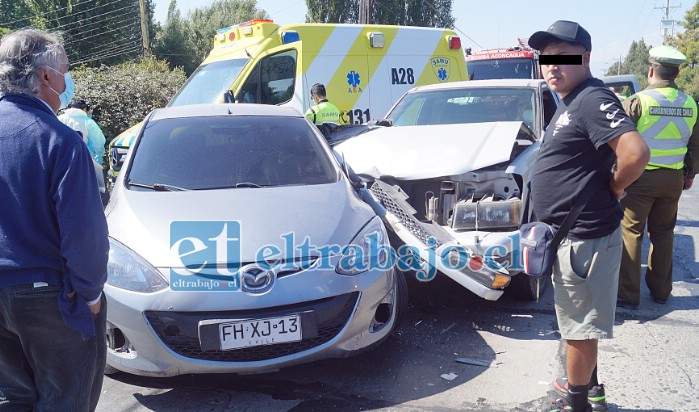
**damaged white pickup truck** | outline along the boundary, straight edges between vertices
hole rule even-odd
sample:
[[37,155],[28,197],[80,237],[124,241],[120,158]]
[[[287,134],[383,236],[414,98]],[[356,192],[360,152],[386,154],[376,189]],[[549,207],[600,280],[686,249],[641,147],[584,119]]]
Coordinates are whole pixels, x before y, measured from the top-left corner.
[[519,239],[516,234],[521,220],[521,201],[530,170],[537,154],[543,132],[556,110],[558,99],[543,80],[510,79],[473,81],[418,87],[405,94],[391,109],[382,123],[390,126],[376,128],[335,145],[335,150],[367,184],[371,195],[387,210],[383,217],[395,240],[408,246],[424,270],[418,271],[418,279],[431,280],[431,273],[442,272],[480,297],[496,301],[510,283],[516,296],[532,299],[538,295],[539,284],[525,275],[519,275],[518,254],[512,252]]

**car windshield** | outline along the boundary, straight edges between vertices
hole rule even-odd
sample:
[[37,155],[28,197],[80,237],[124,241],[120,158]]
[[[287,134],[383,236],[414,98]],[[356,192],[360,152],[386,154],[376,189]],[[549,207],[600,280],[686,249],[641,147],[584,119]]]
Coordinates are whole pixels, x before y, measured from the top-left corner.
[[467,61],[467,68],[470,80],[519,78],[530,79],[535,78],[534,73],[538,69],[533,59],[527,59],[516,58],[512,59],[499,59]]
[[337,181],[338,175],[320,141],[310,125],[303,118],[268,116],[212,116],[165,119],[149,122],[140,141],[135,148],[127,182],[140,190],[196,190],[229,188],[323,184]]
[[530,129],[534,131],[535,95],[534,89],[528,88],[494,87],[473,87],[465,88],[424,91],[409,93],[397,104],[387,117],[393,120],[393,126],[407,126],[474,123],[501,121],[524,121]]
[[168,104],[169,107],[176,106],[207,103],[220,103],[223,99],[223,95],[233,83],[249,59],[232,59],[203,65],[196,69],[195,71]]

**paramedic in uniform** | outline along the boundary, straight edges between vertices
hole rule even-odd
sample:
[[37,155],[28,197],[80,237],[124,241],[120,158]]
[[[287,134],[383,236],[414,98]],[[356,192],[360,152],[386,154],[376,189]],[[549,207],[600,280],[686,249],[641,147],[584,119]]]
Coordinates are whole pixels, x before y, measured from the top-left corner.
[[340,121],[340,116],[339,109],[333,104],[329,102],[326,96],[326,90],[324,85],[320,83],[315,83],[311,89],[311,96],[315,104],[315,105],[310,108],[306,111],[305,115],[310,121],[319,126],[326,122],[334,123],[338,124]]
[[618,305],[631,308],[637,307],[640,301],[641,257],[641,247],[646,224],[651,244],[645,276],[645,281],[655,302],[663,305],[670,295],[672,288],[672,268],[674,230],[681,191],[691,187],[699,159],[699,127],[697,123],[697,104],[693,98],[678,90],[675,80],[679,73],[679,66],[686,61],[685,55],[670,46],[657,46],[649,51],[651,65],[648,72],[648,88],[630,97],[623,102],[623,107],[634,122],[651,151],[651,158],[644,172],[627,190],[627,196],[620,201],[624,211],[622,229],[624,246],[619,280]]

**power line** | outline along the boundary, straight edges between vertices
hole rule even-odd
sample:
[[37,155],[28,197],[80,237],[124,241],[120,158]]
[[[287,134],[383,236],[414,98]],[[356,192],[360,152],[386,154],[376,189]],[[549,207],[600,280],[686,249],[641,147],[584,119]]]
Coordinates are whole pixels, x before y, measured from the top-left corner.
[[[81,23],[111,14],[116,13],[125,9],[132,8],[134,7],[134,3],[130,5],[126,6],[106,12],[101,14],[88,17],[84,19],[80,19],[60,25],[51,29],[58,31],[67,31],[72,29],[68,29],[68,27],[80,24]],[[104,23],[104,20],[97,20],[88,24],[95,24]]]
[[[106,27],[101,26],[97,26],[89,30],[82,30],[78,33],[70,40],[64,42],[63,45],[65,47],[76,42],[80,42],[84,39],[88,37],[93,37],[87,35],[97,30],[102,30]],[[137,22],[134,22],[132,17],[126,16],[118,21],[110,22],[110,27],[114,27],[116,25],[121,25],[120,28],[128,27],[131,25],[135,25]]]
[[95,34],[88,36],[79,38],[81,42],[82,41],[93,38],[97,37],[123,29],[130,26],[126,25],[120,27],[119,27],[109,30]]
[[78,65],[90,62],[109,58],[140,51],[141,49],[139,44],[134,44],[130,45],[125,45],[105,50],[100,51],[87,56],[75,62],[70,63],[73,65]]
[[[61,8],[19,19],[13,21],[5,22],[0,23],[0,26],[6,26],[15,22],[24,21],[28,20],[32,18],[36,18],[55,13],[68,8],[67,6]],[[100,5],[86,10],[79,11],[75,14],[85,13],[89,11],[93,10],[113,4],[122,1],[120,0],[113,0],[111,1]],[[71,6],[74,8],[85,3],[89,3],[91,1],[97,1],[95,0],[86,0]],[[67,14],[59,17],[55,20],[58,20],[73,16],[73,14]],[[24,27],[30,27],[29,25]]]

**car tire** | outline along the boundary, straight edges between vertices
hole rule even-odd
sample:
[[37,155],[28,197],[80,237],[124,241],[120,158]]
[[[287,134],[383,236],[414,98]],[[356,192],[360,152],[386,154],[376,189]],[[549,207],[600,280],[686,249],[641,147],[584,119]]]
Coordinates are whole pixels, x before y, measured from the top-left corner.
[[523,273],[519,273],[512,277],[510,284],[504,289],[508,294],[517,299],[526,300],[537,300],[537,286],[539,291],[539,297],[542,296],[548,282],[548,279],[540,279],[537,285],[537,278]]
[[396,289],[397,293],[396,300],[396,305],[394,329],[398,328],[407,315],[409,300],[409,292],[406,278],[406,274],[396,269],[394,271],[394,275],[396,279]]

